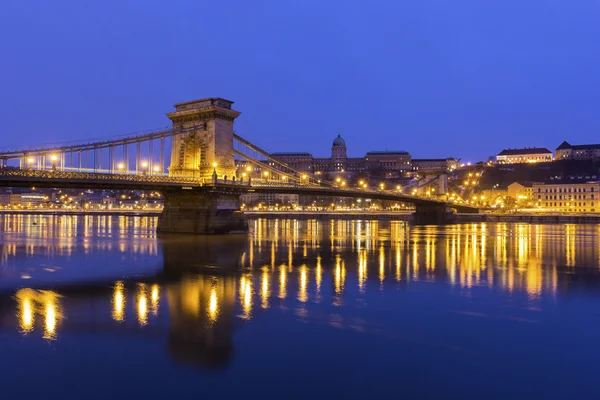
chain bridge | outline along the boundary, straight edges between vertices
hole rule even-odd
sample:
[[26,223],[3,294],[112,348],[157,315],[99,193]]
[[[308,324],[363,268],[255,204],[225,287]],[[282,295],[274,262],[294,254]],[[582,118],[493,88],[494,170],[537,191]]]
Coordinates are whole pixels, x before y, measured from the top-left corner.
[[[355,189],[341,186],[303,171],[298,171],[273,157],[266,151],[234,132],[234,121],[241,113],[232,108],[233,102],[222,98],[205,98],[198,100],[176,104],[174,111],[166,114],[172,124],[170,128],[142,134],[100,140],[32,146],[0,152],[0,185],[7,187],[32,187],[151,190],[161,191],[165,197],[164,209],[159,219],[158,230],[165,232],[196,233],[223,233],[248,229],[240,208],[239,196],[246,192],[292,194],[365,198],[396,201],[415,204],[415,223],[444,223],[450,210],[461,212],[479,212],[475,207],[407,194],[400,191],[365,188]],[[243,159],[243,168],[235,163]]]

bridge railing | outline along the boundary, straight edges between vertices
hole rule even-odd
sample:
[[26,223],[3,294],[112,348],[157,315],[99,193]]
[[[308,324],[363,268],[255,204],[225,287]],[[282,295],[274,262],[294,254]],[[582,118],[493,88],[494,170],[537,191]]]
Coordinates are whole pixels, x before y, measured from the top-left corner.
[[172,177],[161,175],[149,175],[139,174],[135,175],[131,174],[99,173],[80,172],[53,170],[41,170],[31,169],[9,168],[0,168],[0,178],[13,177],[46,179],[50,180],[55,179],[69,181],[67,180],[117,181],[159,183],[174,183],[197,184],[201,183],[197,178],[177,177]]

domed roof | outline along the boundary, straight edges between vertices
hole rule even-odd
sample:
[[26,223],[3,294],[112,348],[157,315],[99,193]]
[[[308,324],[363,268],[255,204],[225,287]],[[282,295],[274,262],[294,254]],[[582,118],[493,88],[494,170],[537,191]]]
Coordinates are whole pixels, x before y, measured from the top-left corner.
[[334,139],[333,144],[334,147],[338,147],[336,146],[342,147],[346,147],[346,145],[344,139],[338,133],[338,136]]

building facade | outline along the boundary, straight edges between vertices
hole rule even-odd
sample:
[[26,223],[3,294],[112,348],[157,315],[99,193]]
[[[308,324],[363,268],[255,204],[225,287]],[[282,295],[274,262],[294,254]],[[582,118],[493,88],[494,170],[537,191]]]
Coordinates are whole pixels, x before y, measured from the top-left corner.
[[559,160],[569,159],[584,160],[590,160],[600,158],[600,144],[571,145],[565,140],[556,150],[556,159]]
[[[333,141],[331,149],[331,157],[323,158],[317,158],[308,153],[303,152],[283,153],[273,153],[271,156],[297,170],[318,176],[322,176],[327,179],[331,179],[341,175],[350,176],[362,173],[376,173],[381,174],[388,178],[398,178],[410,173],[414,170],[415,162],[419,171],[451,171],[457,168],[458,163],[454,158],[413,160],[407,151],[371,151],[366,153],[364,157],[348,157],[346,142],[339,134]],[[239,168],[243,168],[243,163],[239,163]]]
[[538,207],[545,211],[554,212],[600,212],[598,195],[600,190],[600,183],[595,177],[577,178],[571,178],[550,180],[545,183],[533,183],[533,195]]
[[526,201],[533,200],[533,184],[527,183],[514,182],[509,185],[507,189],[508,195],[518,201]]
[[510,149],[506,149],[500,152],[496,157],[497,162],[501,164],[533,163],[542,162],[551,162],[553,159],[553,153],[545,148],[534,148]]
[[413,171],[418,172],[444,172],[456,170],[458,166],[458,163],[456,159],[452,158],[446,158],[444,159],[412,159],[412,167]]

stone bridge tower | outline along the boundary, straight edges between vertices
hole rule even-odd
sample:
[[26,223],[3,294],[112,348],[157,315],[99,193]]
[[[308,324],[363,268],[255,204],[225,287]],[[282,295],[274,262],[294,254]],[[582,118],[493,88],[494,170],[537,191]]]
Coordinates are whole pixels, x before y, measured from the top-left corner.
[[174,136],[172,146],[170,167],[168,168],[170,176],[192,177],[208,180],[212,179],[214,169],[221,180],[225,175],[230,179],[235,173],[233,146],[233,127],[234,121],[241,113],[232,109],[233,102],[220,98],[205,98],[197,100],[175,104],[175,111],[167,114],[172,123],[174,129],[185,128],[192,128],[192,131]]

